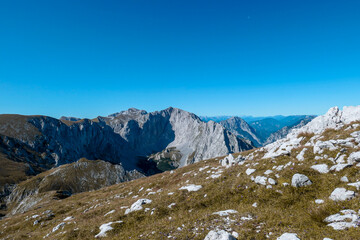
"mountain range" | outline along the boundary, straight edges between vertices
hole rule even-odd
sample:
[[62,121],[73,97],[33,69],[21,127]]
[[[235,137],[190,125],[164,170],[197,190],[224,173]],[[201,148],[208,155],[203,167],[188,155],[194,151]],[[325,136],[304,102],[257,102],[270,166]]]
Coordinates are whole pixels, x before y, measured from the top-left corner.
[[[301,127],[294,129],[283,138],[262,147],[188,163],[179,168],[145,177],[139,170],[125,170],[120,165],[107,162],[83,159],[52,168],[15,185],[6,199],[7,216],[0,221],[0,239],[92,239],[96,238],[113,239],[202,239],[207,240],[230,239],[269,239],[286,240],[315,239],[357,239],[360,222],[359,200],[360,134],[360,106],[356,107],[332,108],[324,115],[317,117]],[[106,118],[133,119],[139,110],[132,109]],[[152,158],[171,155],[171,148],[158,153]],[[228,122],[242,125],[246,130],[244,121],[234,118]],[[29,138],[19,132],[23,139]],[[149,113],[141,112],[144,116]],[[226,131],[219,123],[220,128]]]

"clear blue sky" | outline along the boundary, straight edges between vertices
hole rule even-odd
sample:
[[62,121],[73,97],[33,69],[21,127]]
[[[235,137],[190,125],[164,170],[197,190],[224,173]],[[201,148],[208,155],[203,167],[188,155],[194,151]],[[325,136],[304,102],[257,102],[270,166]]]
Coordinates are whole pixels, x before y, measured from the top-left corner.
[[172,106],[193,112],[199,115],[230,115],[323,114],[330,106],[360,105],[360,1],[306,0],[240,0],[203,0],[138,0],[120,1],[64,0],[58,1],[0,0],[0,113],[41,114],[57,117],[68,115],[88,118],[105,115],[132,107],[153,111]]

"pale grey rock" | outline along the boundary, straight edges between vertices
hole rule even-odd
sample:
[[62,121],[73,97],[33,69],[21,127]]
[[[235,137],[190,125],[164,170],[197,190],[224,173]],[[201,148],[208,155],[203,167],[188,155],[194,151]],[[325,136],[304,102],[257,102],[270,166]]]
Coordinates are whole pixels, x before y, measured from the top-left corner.
[[300,240],[300,238],[298,238],[296,233],[286,233],[282,234],[279,238],[278,236],[277,240]]
[[203,187],[200,185],[189,184],[189,185],[184,186],[178,189],[181,190],[186,190],[190,192],[195,191],[197,191],[201,189]]
[[311,168],[319,172],[320,173],[324,173],[322,174],[330,172],[329,171],[327,164],[319,164],[311,166]]
[[343,164],[339,163],[340,164],[332,165],[334,166],[330,167],[330,171],[334,171],[338,172],[348,167],[350,167],[353,165],[351,164],[346,164],[348,163]]
[[330,141],[317,141],[314,146],[313,149],[314,154],[320,154],[322,153],[324,149],[330,149],[328,150],[333,151],[337,149],[337,147]]
[[269,178],[262,176],[256,176],[255,180],[253,181],[256,183],[262,185],[266,185],[267,183],[267,179]]
[[330,216],[324,219],[325,222],[330,223],[327,225],[331,227],[335,230],[343,230],[348,228],[357,227],[358,227],[360,223],[360,219],[358,214],[355,211],[348,209],[344,210],[343,210],[336,214]]
[[360,151],[356,152],[354,152],[349,155],[348,159],[348,163],[352,163],[353,164],[357,162],[360,162]]
[[248,175],[250,175],[256,171],[256,169],[249,168],[244,172]]
[[103,224],[99,227],[100,231],[96,236],[95,234],[95,238],[104,237],[108,236],[107,235],[106,233],[114,228],[110,226],[115,223],[122,223],[122,221],[117,221],[115,222],[111,222]]
[[125,214],[128,214],[132,212],[142,210],[143,208],[142,204],[143,205],[152,203],[152,200],[148,199],[140,199],[138,200],[134,203],[132,204],[130,208],[125,210]]
[[299,161],[303,161],[304,159],[304,155],[307,150],[307,148],[306,148],[302,149],[302,150],[296,157]]
[[360,181],[353,183],[346,184],[349,186],[357,187],[356,188],[358,191],[360,188]]
[[312,184],[311,180],[305,175],[301,174],[296,173],[298,174],[294,174],[292,178],[292,181],[291,185],[294,187],[301,187],[310,185]]
[[276,185],[277,183],[277,181],[271,178],[268,178],[268,183],[272,185]]
[[209,232],[204,239],[205,240],[236,240],[236,238],[229,233],[223,230],[221,230],[215,231],[213,230]]
[[345,188],[336,188],[331,194],[329,198],[334,201],[343,201],[353,199],[351,198],[355,197],[355,192],[350,190],[346,190]]
[[340,181],[343,182],[349,182],[349,178],[348,180],[347,176],[342,176],[344,177],[341,177]]
[[59,230],[59,229],[64,227],[66,223],[64,222],[63,222],[59,224],[52,229],[52,232],[55,232]]
[[222,159],[220,161],[221,166],[223,166],[227,168],[232,166],[236,164],[237,162],[237,158],[236,160],[232,154],[229,154],[229,155]]
[[230,209],[228,210],[220,211],[212,213],[214,214],[212,215],[227,216],[231,214],[234,214],[239,213],[235,210]]

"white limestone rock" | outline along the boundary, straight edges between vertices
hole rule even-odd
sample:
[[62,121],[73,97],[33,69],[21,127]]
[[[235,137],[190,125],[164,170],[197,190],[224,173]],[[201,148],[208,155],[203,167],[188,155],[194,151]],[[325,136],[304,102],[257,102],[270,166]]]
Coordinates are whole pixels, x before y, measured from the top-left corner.
[[204,239],[205,240],[236,240],[236,238],[229,233],[223,230],[215,231],[213,230],[209,232]]
[[292,181],[291,185],[294,187],[301,187],[310,185],[312,184],[311,180],[305,175],[301,174],[296,173],[298,174],[294,174],[292,178]]
[[344,177],[341,177],[340,181],[343,182],[349,182],[349,178],[348,180],[347,176],[342,176]]
[[128,214],[134,211],[138,211],[143,209],[142,205],[149,204],[153,201],[149,199],[141,199],[137,200],[134,204],[133,203],[129,209],[126,209],[125,214]]
[[334,201],[343,201],[353,199],[351,198],[355,197],[355,192],[353,191],[347,190],[344,188],[336,188],[331,194],[329,198]]
[[256,183],[262,185],[267,185],[267,177],[261,176],[256,176],[255,180],[253,181]]
[[360,181],[353,183],[346,184],[350,186],[356,187],[357,191],[358,190],[360,189]]
[[356,152],[354,152],[349,155],[348,159],[348,163],[353,164],[357,163],[355,162],[360,162],[360,151]]
[[277,183],[277,181],[271,178],[268,178],[268,183],[272,185],[276,185]]
[[348,164],[346,163],[342,164],[341,163],[334,165],[331,167],[330,166],[330,171],[334,171],[338,172],[343,170],[344,169],[348,167],[351,167],[352,165],[353,164]]
[[249,168],[244,172],[248,175],[250,175],[256,171],[256,169]]
[[307,148],[306,148],[302,149],[302,150],[296,157],[299,161],[303,161],[304,159],[304,155],[307,150]]
[[189,185],[184,186],[179,189],[180,190],[186,190],[190,192],[195,191],[197,191],[201,189],[203,187],[200,185],[189,184]]
[[319,164],[311,166],[311,168],[319,172],[320,173],[328,173],[329,171],[327,164]]
[[99,227],[100,231],[96,236],[95,234],[95,238],[104,237],[105,237],[108,235],[105,233],[113,229],[114,228],[110,226],[114,223],[122,223],[122,221],[117,221],[115,222],[111,222],[103,224]]
[[337,149],[337,147],[330,141],[317,141],[314,146],[313,149],[314,154],[319,154],[323,153],[324,148],[325,149],[330,149],[328,150],[333,151]]
[[277,240],[300,240],[300,238],[298,238],[296,233],[286,233],[282,234],[279,238],[278,236]]
[[226,216],[228,216],[230,214],[234,214],[238,213],[238,211],[230,209],[228,210],[221,211],[217,212],[214,212],[213,215]]
[[331,227],[335,230],[342,230],[353,227],[358,227],[360,220],[359,216],[355,211],[348,209],[347,210],[343,210],[336,214],[330,216],[324,219],[325,223],[326,222],[330,224],[326,225]]

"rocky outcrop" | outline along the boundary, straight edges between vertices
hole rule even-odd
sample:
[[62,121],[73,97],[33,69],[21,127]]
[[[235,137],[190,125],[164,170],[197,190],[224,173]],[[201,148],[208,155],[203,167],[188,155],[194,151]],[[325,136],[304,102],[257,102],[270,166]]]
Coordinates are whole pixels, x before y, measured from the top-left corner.
[[340,146],[351,145],[353,141],[357,142],[359,138],[355,131],[353,138],[337,140],[338,141],[321,141],[322,134],[325,130],[330,129],[338,130],[346,125],[360,120],[360,106],[355,106],[353,107],[344,107],[342,111],[337,107],[333,107],[325,114],[317,117],[303,127],[297,129],[293,129],[286,137],[275,142],[267,145],[260,150],[265,152],[263,159],[264,158],[271,158],[283,155],[289,155],[292,150],[301,146],[301,141],[304,140],[306,135],[312,136],[309,142],[306,143],[305,146],[312,146],[314,150],[314,153],[321,153],[325,148],[331,149],[335,148],[334,144]]
[[49,196],[49,193],[52,192],[52,197],[60,198],[64,198],[76,193],[94,190],[107,186],[139,178],[145,176],[136,171],[125,171],[121,165],[115,165],[100,160],[92,161],[84,159],[81,159],[74,163],[64,165],[42,173],[19,184],[14,188],[12,192],[7,198],[7,202],[12,214],[14,214],[28,210],[40,201],[42,196],[45,195]]

